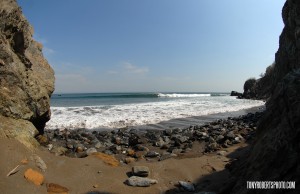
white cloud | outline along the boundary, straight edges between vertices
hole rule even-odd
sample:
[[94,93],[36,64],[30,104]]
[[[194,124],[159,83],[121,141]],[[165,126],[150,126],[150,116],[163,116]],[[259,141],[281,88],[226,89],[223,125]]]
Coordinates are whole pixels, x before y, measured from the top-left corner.
[[143,74],[149,72],[149,69],[146,67],[139,67],[132,64],[128,62],[126,62],[122,64],[122,66],[124,69],[125,70],[129,73],[139,74]]
[[142,67],[131,64],[133,63],[127,62],[123,62],[120,66],[118,70],[110,70],[106,72],[109,74],[137,74],[142,75],[148,72],[149,72],[149,68],[147,67]]

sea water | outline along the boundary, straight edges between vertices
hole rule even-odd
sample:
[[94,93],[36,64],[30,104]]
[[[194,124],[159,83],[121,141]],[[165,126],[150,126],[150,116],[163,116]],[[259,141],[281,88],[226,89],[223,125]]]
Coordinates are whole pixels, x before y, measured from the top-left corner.
[[264,105],[264,101],[240,99],[233,97],[226,93],[87,93],[83,94],[54,94],[51,98],[51,119],[46,125],[46,129],[60,129],[64,128],[75,129],[79,128],[94,129],[112,129],[130,126],[141,126],[155,124],[174,119],[181,119],[209,115],[219,113],[223,113],[242,110]]

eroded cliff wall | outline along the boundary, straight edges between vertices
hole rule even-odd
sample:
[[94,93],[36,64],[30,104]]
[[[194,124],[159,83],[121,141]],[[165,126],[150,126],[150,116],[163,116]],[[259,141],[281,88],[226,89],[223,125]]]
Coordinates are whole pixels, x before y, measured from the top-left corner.
[[[269,77],[267,81],[261,85],[260,91],[269,97],[266,106],[267,107],[265,115],[261,120],[257,132],[257,138],[251,151],[246,161],[241,161],[236,169],[234,167],[233,174],[235,175],[234,186],[231,190],[231,193],[300,193],[300,98],[300,0],[287,0],[283,8],[282,15],[285,26],[280,37],[279,48],[276,54],[276,58],[274,66],[267,72]],[[246,190],[246,181],[275,181],[296,181],[296,190]]]
[[17,4],[16,0],[0,0],[0,138],[6,137],[19,139],[25,143],[31,142],[31,144],[35,144],[33,136],[39,132],[42,133],[46,122],[50,119],[50,97],[54,89],[54,72],[42,54],[42,45],[32,39],[33,29],[23,15],[21,9]]

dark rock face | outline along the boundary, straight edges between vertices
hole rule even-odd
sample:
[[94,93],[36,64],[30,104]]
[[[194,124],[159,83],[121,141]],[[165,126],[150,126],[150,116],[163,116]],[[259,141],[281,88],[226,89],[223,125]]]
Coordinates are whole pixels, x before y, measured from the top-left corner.
[[[42,45],[32,39],[33,29],[23,15],[15,0],[1,0],[0,3],[0,116],[7,117],[12,119],[18,119],[19,123],[23,120],[29,121],[42,133],[46,122],[50,119],[50,97],[54,89],[54,72],[42,54]],[[0,124],[0,129],[4,135],[0,136],[8,137],[7,133],[15,134],[17,137],[20,132],[6,131]],[[21,130],[22,131],[28,130],[26,128]]]
[[[280,37],[280,44],[279,49],[276,54],[276,62],[269,70],[267,79],[264,83],[271,83],[268,87],[262,88],[265,95],[270,96],[266,105],[267,109],[265,114],[261,120],[258,127],[256,139],[251,152],[246,161],[241,161],[232,172],[235,177],[235,184],[230,193],[247,193],[250,191],[246,189],[246,181],[256,180],[257,181],[264,180],[291,181],[295,181],[298,186],[300,179],[300,140],[300,76],[300,1],[292,0],[287,0],[283,8],[282,15],[285,26]],[[295,190],[276,190],[276,193],[300,193],[300,188],[297,186]],[[275,193],[275,190],[251,190],[251,193]],[[270,77],[273,80],[270,82]]]
[[236,91],[232,91],[230,96],[236,96],[240,98],[240,96],[241,98],[243,94]]

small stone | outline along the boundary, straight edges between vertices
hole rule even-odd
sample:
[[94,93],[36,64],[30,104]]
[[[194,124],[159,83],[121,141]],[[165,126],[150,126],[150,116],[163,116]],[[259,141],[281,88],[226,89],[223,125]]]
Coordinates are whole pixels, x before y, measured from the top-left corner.
[[97,142],[94,147],[98,149],[102,147],[104,147],[104,146],[101,142]]
[[193,184],[188,182],[182,181],[178,181],[178,182],[183,189],[187,191],[191,191],[189,192],[195,191],[195,188]]
[[48,194],[68,194],[69,189],[67,189],[67,188],[57,184],[53,183],[49,183],[47,186],[47,190]]
[[200,191],[202,192],[193,193],[196,194],[217,194],[214,192],[210,192]]
[[128,149],[127,151],[127,155],[130,156],[134,156],[135,152],[133,149]]
[[86,150],[86,154],[89,155],[93,154],[91,153],[96,153],[97,152],[96,148],[90,148]]
[[150,173],[149,168],[145,166],[134,166],[133,168],[132,166],[132,171],[133,175],[143,177],[147,177]]
[[38,135],[36,138],[38,142],[42,145],[47,145],[49,142],[48,138],[46,137],[48,136],[42,135]]
[[69,149],[73,149],[74,148],[73,144],[69,143],[68,143],[66,147]]
[[217,155],[224,156],[225,156],[227,152],[223,150],[220,151],[219,152],[218,150]]
[[40,173],[39,172],[34,170],[30,168],[26,170],[24,174],[24,177],[28,180],[32,182],[36,185],[42,185],[44,181],[44,176]]
[[131,176],[133,177],[128,178],[126,182],[129,186],[147,187],[151,186],[150,185],[158,183],[158,181],[154,179],[144,178],[136,176]]
[[93,188],[98,188],[99,186],[100,185],[97,184],[93,185]]
[[160,156],[161,155],[157,152],[153,151],[149,151],[146,155],[146,157],[152,157],[152,158]]
[[226,136],[226,137],[230,139],[234,139],[235,137],[234,133],[231,131],[227,133]]
[[37,155],[33,155],[30,159],[34,161],[36,166],[40,169],[41,169],[41,171],[45,172],[47,168],[47,166],[43,160]]
[[146,147],[141,145],[137,145],[136,148],[136,149],[140,151],[144,151],[149,152],[149,148]]
[[28,160],[25,158],[23,159],[19,162],[23,165],[24,165],[28,164]]
[[131,157],[128,157],[124,159],[124,162],[127,164],[134,162],[135,162],[136,159]]
[[63,155],[69,150],[66,148],[61,146],[59,147],[54,147],[51,151],[51,153],[53,153],[57,156]]
[[51,151],[53,147],[53,144],[48,144],[47,147],[48,150]]
[[134,157],[140,159],[144,158],[144,157],[146,153],[145,151],[139,151],[135,152],[135,153]]

